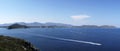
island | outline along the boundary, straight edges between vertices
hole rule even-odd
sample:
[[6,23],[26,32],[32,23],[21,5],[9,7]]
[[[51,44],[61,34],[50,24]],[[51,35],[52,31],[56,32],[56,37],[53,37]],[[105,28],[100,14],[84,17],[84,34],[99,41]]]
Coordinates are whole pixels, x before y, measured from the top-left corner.
[[21,28],[27,28],[29,27],[25,25],[21,25],[17,23],[13,24],[9,26],[8,25],[8,29],[12,29]]
[[75,28],[101,28],[108,29],[112,29],[117,28],[117,27],[109,25],[103,25],[99,26],[95,25],[84,25],[80,26],[72,26]]
[[40,51],[38,49],[34,47],[31,43],[21,39],[11,37],[7,36],[0,35],[0,51]]

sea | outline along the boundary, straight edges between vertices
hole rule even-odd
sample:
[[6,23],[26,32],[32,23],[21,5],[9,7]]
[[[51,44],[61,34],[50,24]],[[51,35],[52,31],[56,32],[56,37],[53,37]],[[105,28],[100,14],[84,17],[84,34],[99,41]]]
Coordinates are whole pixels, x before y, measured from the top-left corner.
[[27,41],[32,43],[36,48],[40,49],[40,51],[120,51],[120,29],[118,28],[109,29],[105,28],[36,28],[20,29],[12,29],[0,28],[0,35],[9,36],[18,38],[23,39]]

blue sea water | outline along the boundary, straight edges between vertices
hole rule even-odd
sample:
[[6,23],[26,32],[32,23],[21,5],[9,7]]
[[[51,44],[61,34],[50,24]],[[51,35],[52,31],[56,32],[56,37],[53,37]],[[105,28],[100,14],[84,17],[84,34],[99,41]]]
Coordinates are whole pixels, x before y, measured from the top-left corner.
[[77,28],[37,28],[21,29],[14,29],[10,30],[3,28],[1,28],[0,31],[0,35],[10,36],[19,38],[24,39],[30,42],[38,48],[41,50],[39,51],[120,51],[120,29],[93,29]]

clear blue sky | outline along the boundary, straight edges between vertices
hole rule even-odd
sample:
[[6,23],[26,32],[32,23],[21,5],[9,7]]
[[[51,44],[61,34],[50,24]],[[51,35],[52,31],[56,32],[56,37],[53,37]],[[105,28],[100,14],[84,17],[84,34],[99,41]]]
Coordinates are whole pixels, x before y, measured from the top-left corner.
[[120,28],[120,1],[118,0],[0,0],[0,22],[1,24],[4,23],[22,22],[49,22],[64,23],[76,25],[83,25],[83,24],[87,25],[91,24],[89,25],[112,25],[119,26]]

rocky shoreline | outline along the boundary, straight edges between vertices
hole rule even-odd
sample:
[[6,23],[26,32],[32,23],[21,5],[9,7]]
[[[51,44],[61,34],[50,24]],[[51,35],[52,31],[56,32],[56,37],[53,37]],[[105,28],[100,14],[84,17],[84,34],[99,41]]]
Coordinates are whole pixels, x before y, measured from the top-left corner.
[[24,40],[12,37],[0,35],[0,51],[40,51],[38,49],[34,47],[31,43]]

